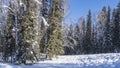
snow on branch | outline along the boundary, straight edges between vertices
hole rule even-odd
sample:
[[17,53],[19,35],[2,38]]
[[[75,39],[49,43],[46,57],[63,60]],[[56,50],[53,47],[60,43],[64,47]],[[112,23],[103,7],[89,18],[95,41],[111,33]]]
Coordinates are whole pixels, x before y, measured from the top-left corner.
[[40,1],[36,0],[33,0],[36,2],[41,5],[42,3]]
[[49,25],[45,19],[46,18],[42,17],[43,22],[45,26],[49,26]]
[[2,5],[3,8],[6,8],[10,10],[14,13],[13,9],[12,9],[6,5]]
[[20,0],[20,6],[24,5],[22,4],[24,3]]

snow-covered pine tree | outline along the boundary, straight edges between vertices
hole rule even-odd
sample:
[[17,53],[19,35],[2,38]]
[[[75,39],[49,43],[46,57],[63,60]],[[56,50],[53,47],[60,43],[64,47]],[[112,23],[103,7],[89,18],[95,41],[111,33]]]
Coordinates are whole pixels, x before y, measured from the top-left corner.
[[[6,22],[6,11],[5,13],[6,9],[4,7],[5,3],[4,0],[0,0],[0,48],[1,46],[0,53],[1,51],[3,56],[5,48],[6,42],[6,36],[5,38],[6,34],[5,28]],[[1,57],[3,57],[2,55]]]
[[[17,4],[17,0],[16,1],[12,0],[10,0],[10,3],[8,7],[7,8],[8,10],[7,19],[6,23],[7,21],[6,26],[6,45],[4,49],[5,51],[4,52],[4,56],[5,60],[4,58],[5,62],[7,59],[7,61],[10,59],[8,59],[11,55],[11,63],[13,60],[13,56],[15,53],[15,51],[16,47],[15,49],[16,44],[15,40],[17,40],[16,37],[17,36],[16,33],[16,27],[17,23],[16,25],[17,21],[16,22],[17,18],[17,11],[18,7]],[[15,7],[15,5],[16,5],[16,6]]]
[[84,54],[84,48],[83,50],[85,43],[85,33],[86,29],[85,24],[85,19],[83,17],[79,19],[80,25],[80,37],[79,35],[80,40],[80,44],[81,48],[80,53],[83,54]]
[[102,10],[98,15],[97,29],[97,43],[98,49],[98,53],[103,53],[105,51],[103,51],[105,47],[104,46],[104,37],[105,39],[104,35],[104,31],[106,19],[106,7],[103,7]]
[[105,33],[104,31],[105,39],[105,46],[106,46],[105,50],[108,50],[105,52],[110,53],[108,52],[113,52],[114,51],[113,47],[111,43],[111,37],[110,39],[111,33],[111,20],[110,16],[111,18],[110,11],[111,13],[110,8],[111,7],[108,7],[107,16],[105,17],[107,17],[105,25]]
[[85,49],[85,54],[91,53],[92,48],[91,45],[92,45],[91,42],[91,31],[92,27],[91,29],[92,21],[92,17],[91,19],[92,15],[91,17],[91,11],[89,10],[87,18],[86,31],[85,42],[84,51]]
[[[49,20],[50,22],[50,12],[51,6],[50,8],[51,2],[50,4],[51,0],[42,0],[42,4],[43,2],[42,6],[43,4],[42,10],[41,14],[42,12],[42,16],[41,29],[41,33],[40,46],[40,51],[41,53],[45,53],[47,43],[49,39],[49,27],[48,27],[50,23]],[[44,23],[47,22],[47,24]]]
[[51,21],[50,30],[50,36],[49,40],[47,44],[47,48],[46,53],[49,59],[50,59],[54,56],[56,55],[63,54],[64,53],[63,48],[63,43],[62,39],[63,39],[62,35],[61,31],[62,33],[61,29],[62,31],[62,21],[64,12],[63,7],[63,0],[51,0],[51,4],[50,17],[50,23]]
[[107,11],[106,7],[103,7],[102,12],[102,17],[101,21],[103,25],[102,29],[103,27],[103,44],[102,49],[103,53],[106,53],[107,51],[107,47],[109,47],[108,42],[107,38],[108,40],[108,31],[105,30],[108,30],[109,26],[109,23],[107,21]]
[[120,3],[119,1],[117,9],[114,9],[112,18],[113,22],[112,20],[113,24],[113,32],[112,41],[114,48],[114,52],[120,52],[120,22],[119,24],[120,20]]
[[38,18],[39,20],[39,15],[40,7],[38,6],[42,6],[37,2],[39,1],[27,0],[23,0],[24,5],[26,6],[26,10],[24,12],[23,21],[21,23],[22,28],[21,30],[22,36],[21,40],[22,38],[20,45],[19,44],[20,48],[18,51],[19,53],[19,57],[18,61],[22,61],[22,62],[26,63],[27,60],[29,60],[33,62],[38,60],[40,50],[39,52],[39,36],[38,38],[39,34],[39,23],[37,22],[39,22]]
[[81,47],[80,44],[81,40],[80,42],[80,28],[78,24],[76,24],[74,31],[74,38],[76,41],[76,42],[74,46],[75,50],[75,54],[80,54]]
[[[28,60],[29,60],[33,62],[34,60],[38,60],[40,50],[39,52],[39,29],[40,31],[39,26],[39,21],[41,20],[40,13],[41,3],[40,1],[24,0],[26,1],[22,0],[10,0],[10,6],[6,8],[10,11],[8,11],[7,20],[6,30],[7,34],[6,39],[7,39],[7,43],[4,49],[5,50],[4,52],[5,60],[7,60],[9,56],[11,56],[11,60],[12,62],[14,58],[14,61],[18,61],[20,63],[25,63],[27,59]],[[7,55],[7,59],[6,57]]]

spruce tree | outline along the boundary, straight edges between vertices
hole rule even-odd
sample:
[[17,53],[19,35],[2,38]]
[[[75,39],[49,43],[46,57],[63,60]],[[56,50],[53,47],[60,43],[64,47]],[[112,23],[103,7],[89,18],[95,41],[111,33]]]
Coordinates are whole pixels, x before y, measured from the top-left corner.
[[91,53],[91,48],[92,50],[91,45],[91,26],[92,22],[91,18],[92,20],[91,16],[91,12],[90,9],[88,13],[87,20],[86,31],[85,42],[86,42],[84,47],[85,53],[86,54]]
[[[3,52],[3,47],[5,44],[5,39],[4,41],[5,35],[5,10],[1,7],[0,8],[0,25],[1,23],[0,28],[0,45],[1,49],[0,52]],[[2,6],[4,5],[4,0],[0,0],[0,6]]]
[[[17,11],[15,10],[17,10],[15,6],[14,8],[15,4],[11,1],[10,0],[10,5],[8,6],[12,9],[8,11],[7,19],[6,32],[6,44],[4,48],[5,52],[4,50],[4,57],[5,59],[3,60],[8,61],[9,59],[7,58],[11,56],[11,63],[13,61],[13,57],[15,52],[15,35],[16,37],[15,32],[16,28],[15,30],[16,26],[14,25],[16,25],[15,20],[17,18],[16,13],[17,15]],[[14,11],[13,12],[13,10],[14,10]]]
[[51,28],[50,37],[50,38],[47,44],[46,49],[47,47],[46,53],[49,59],[50,59],[54,56],[56,55],[63,54],[64,53],[63,48],[63,39],[61,31],[62,33],[61,28],[62,30],[62,23],[63,13],[63,9],[62,11],[63,7],[63,0],[51,0],[52,4],[50,5],[52,6],[50,14],[51,17],[50,18],[51,25],[49,26],[51,26],[50,30]]
[[[40,51],[41,53],[45,53],[47,43],[49,39],[49,35],[50,31],[49,32],[49,27],[44,24],[44,21],[42,21],[41,24],[41,31],[40,29],[41,33],[40,46]],[[42,17],[44,17],[44,18],[49,25],[50,23],[50,12],[51,6],[50,8],[51,2],[51,0],[47,1],[49,0],[42,0],[43,5],[42,9],[41,13],[42,11]]]
[[80,18],[80,38],[79,36],[80,40],[81,51],[80,49],[82,55],[83,54],[84,54],[85,41],[85,37],[86,33],[85,34],[86,30],[85,23],[85,19],[84,18]]
[[92,45],[92,53],[95,53],[93,54],[97,53],[98,48],[97,43],[97,31],[95,26],[97,25],[93,25],[92,28],[92,37],[91,35],[92,39],[91,37]]
[[80,44],[81,40],[80,42],[80,29],[78,24],[76,24],[74,32],[74,38],[76,42],[74,46],[75,50],[75,54],[80,54],[81,47]]
[[110,31],[110,9],[109,7],[108,11],[109,12],[105,11],[106,14],[105,15],[104,21],[105,19],[104,24],[105,22],[104,35],[105,39],[104,37],[105,40],[104,45],[105,49],[103,50],[107,50],[104,52],[109,52],[110,42],[110,37],[109,39],[110,35],[109,33]]
[[[17,32],[18,42],[14,42],[17,43],[16,53],[15,57],[16,57],[15,61],[19,61],[17,62],[26,64],[27,59],[28,60],[32,62],[33,63],[34,61],[38,61],[39,53],[40,52],[39,49],[39,36],[38,38],[39,34],[39,22],[38,24],[39,19],[38,21],[39,15],[39,9],[38,5],[39,6],[35,1],[29,0],[23,0],[23,1],[21,0],[22,4],[23,3],[23,7],[22,5],[19,7],[18,17],[17,24],[17,30],[19,30],[19,32]],[[18,2],[19,4],[20,6],[20,2]]]
[[113,24],[113,37],[112,38],[113,46],[116,46],[114,47],[115,51],[116,52],[120,52],[119,48],[120,50],[120,22],[119,24],[120,20],[120,11],[119,13],[120,9],[120,2],[118,5],[118,8],[113,11],[113,18],[112,16],[113,22],[112,20]]
[[105,36],[104,38],[105,34],[105,24],[107,20],[106,13],[107,15],[106,8],[107,7],[103,7],[101,12],[98,16],[98,27],[96,28],[98,28],[97,32],[98,30],[97,35],[98,37],[97,44],[99,48],[98,52],[101,53],[105,52],[106,45],[105,44]]
[[102,30],[101,28],[102,35],[101,40],[102,42],[101,45],[102,43],[101,48],[101,52],[104,53],[105,53],[105,49],[106,47],[104,39],[105,41],[105,24],[107,20],[106,14],[107,14],[106,8],[105,5],[102,9],[101,15],[101,19],[100,20],[102,21],[100,21],[102,25]]

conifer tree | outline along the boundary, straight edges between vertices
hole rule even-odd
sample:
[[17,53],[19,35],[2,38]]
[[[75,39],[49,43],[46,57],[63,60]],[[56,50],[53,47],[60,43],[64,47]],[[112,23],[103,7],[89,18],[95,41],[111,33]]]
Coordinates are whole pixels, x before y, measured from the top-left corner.
[[107,19],[105,25],[105,46],[106,46],[105,50],[107,50],[107,52],[113,51],[112,50],[111,44],[110,40],[111,42],[110,35],[110,29],[111,31],[110,26],[110,22],[111,24],[110,19],[110,7],[108,7],[107,16],[106,15]]
[[4,52],[5,47],[4,47],[6,44],[6,36],[5,38],[6,33],[5,29],[6,19],[6,11],[5,13],[6,9],[3,9],[5,8],[1,6],[4,6],[5,2],[4,0],[0,0],[0,7],[1,5],[0,10],[0,44],[1,50],[0,51],[2,54],[3,56]]
[[[49,32],[49,27],[47,26],[43,23],[45,21],[42,21],[41,26],[41,34],[40,47],[40,51],[41,53],[45,53],[46,47],[44,46],[46,46],[49,39],[49,35],[50,31]],[[51,2],[51,0],[47,1],[49,0],[42,0],[43,5],[42,10],[42,17],[44,17],[44,18],[49,25],[50,23],[50,12],[51,6],[50,8]]]
[[[38,22],[38,14],[39,16],[38,12],[39,14],[38,10],[38,6],[36,2],[31,0],[26,0],[22,2],[24,3],[26,7],[26,11],[23,13],[25,13],[24,18],[21,25],[22,27],[22,32],[21,30],[22,36],[21,41],[22,41],[19,46],[20,46],[19,53],[20,55],[21,53],[20,58],[22,59],[23,57],[25,63],[27,59],[28,60],[31,60],[33,63],[34,60],[38,60],[39,52],[40,52],[39,49],[39,42],[38,44],[39,40],[38,37],[39,33]],[[24,53],[21,52],[25,51],[24,52]]]
[[91,12],[90,9],[88,13],[87,20],[86,31],[85,42],[86,42],[84,47],[85,53],[86,54],[91,53],[91,48],[92,50],[91,45],[91,26],[92,22],[91,17]]
[[63,48],[63,43],[62,39],[63,41],[62,32],[61,34],[62,30],[61,32],[62,25],[63,11],[64,13],[63,8],[63,0],[51,0],[51,6],[50,17],[51,15],[50,20],[51,24],[50,27],[51,25],[50,29],[51,29],[49,41],[48,41],[47,45],[46,49],[47,47],[46,53],[49,59],[50,59],[54,56],[56,55],[63,54],[64,53]]
[[80,44],[81,40],[80,42],[80,29],[78,24],[76,24],[74,32],[74,38],[76,42],[74,46],[75,52],[75,54],[80,54],[81,47]]
[[80,50],[83,55],[84,53],[85,41],[85,37],[86,33],[85,35],[86,30],[85,23],[85,19],[84,18],[80,18],[80,35],[79,39],[80,37],[80,42],[81,50]]
[[107,20],[106,13],[107,15],[106,8],[107,7],[103,7],[101,12],[98,16],[98,24],[97,29],[98,27],[97,32],[97,38],[98,36],[97,44],[99,48],[98,52],[103,53],[106,47],[105,43],[104,39],[105,41],[105,36],[104,38],[105,34],[104,35],[105,31],[105,24]]
[[113,20],[112,23],[113,21],[113,35],[112,39],[113,45],[115,46],[114,50],[115,48],[115,52],[120,52],[119,48],[120,50],[120,22],[119,24],[120,20],[120,11],[119,13],[120,9],[120,4],[119,2],[117,9],[116,8],[113,12],[113,18],[112,16]]
[[16,28],[15,30],[16,26],[14,25],[16,25],[15,21],[16,23],[15,19],[17,18],[17,14],[16,16],[17,12],[16,10],[17,10],[15,6],[14,8],[15,4],[14,5],[13,1],[10,0],[10,6],[8,7],[12,8],[8,11],[7,19],[6,30],[6,44],[4,48],[5,52],[4,50],[4,57],[5,59],[3,60],[8,61],[9,59],[7,58],[11,56],[11,63],[13,60],[13,56],[15,52],[15,32]]

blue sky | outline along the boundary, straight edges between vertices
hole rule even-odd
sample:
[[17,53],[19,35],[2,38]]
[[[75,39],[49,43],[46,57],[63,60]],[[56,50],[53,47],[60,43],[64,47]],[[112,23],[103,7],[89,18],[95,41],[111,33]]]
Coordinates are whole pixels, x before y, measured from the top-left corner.
[[102,8],[104,6],[108,7],[109,5],[112,9],[115,8],[120,0],[68,0],[69,4],[70,7],[68,11],[68,15],[66,17],[67,22],[69,19],[73,21],[74,21],[78,22],[76,21],[81,17],[86,17],[87,14],[89,9],[91,9],[92,13],[94,13],[99,12]]

